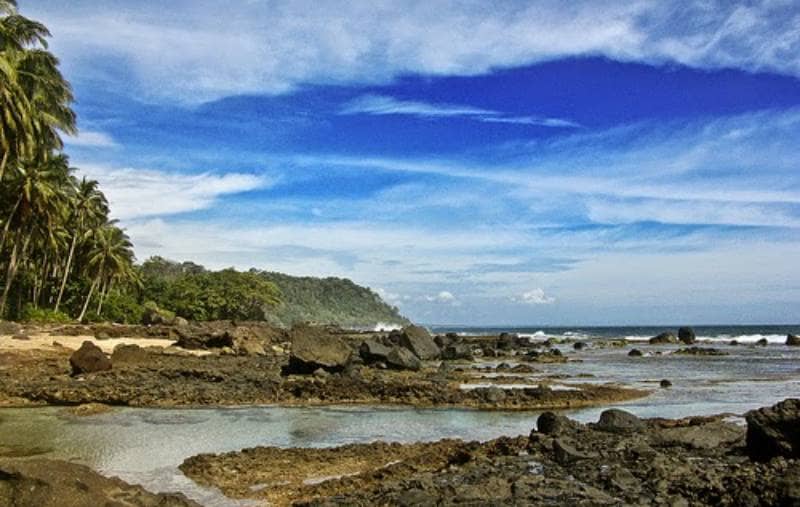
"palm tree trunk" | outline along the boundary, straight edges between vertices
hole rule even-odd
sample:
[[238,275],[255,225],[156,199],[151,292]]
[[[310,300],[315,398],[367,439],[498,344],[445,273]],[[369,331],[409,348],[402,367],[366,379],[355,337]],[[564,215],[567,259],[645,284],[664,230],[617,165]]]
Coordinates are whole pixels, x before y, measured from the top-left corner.
[[6,166],[8,161],[10,150],[4,150],[4,155],[3,153],[2,161],[0,161],[0,181],[1,183],[4,176]]
[[70,271],[77,240],[77,232],[73,237],[64,273],[58,295],[55,306],[56,313],[59,309],[65,288]]
[[99,300],[96,313],[99,316],[102,309],[103,303],[108,290],[110,285],[110,280],[107,279],[103,284],[99,296]]
[[0,238],[0,252],[2,252],[4,246],[10,229],[10,225],[17,210],[22,200],[23,196],[24,195],[20,194],[4,226],[2,238]]
[[99,276],[94,279],[90,287],[90,289],[78,319],[79,322],[82,322],[84,318],[88,308],[91,299],[95,289],[98,284],[99,280]]
[[26,251],[30,240],[30,236],[28,236],[23,243],[21,251],[18,251],[18,244],[15,243],[10,257],[6,276],[5,285],[2,295],[0,298],[0,315],[4,314],[11,286],[16,275],[19,262],[18,257],[24,257]]

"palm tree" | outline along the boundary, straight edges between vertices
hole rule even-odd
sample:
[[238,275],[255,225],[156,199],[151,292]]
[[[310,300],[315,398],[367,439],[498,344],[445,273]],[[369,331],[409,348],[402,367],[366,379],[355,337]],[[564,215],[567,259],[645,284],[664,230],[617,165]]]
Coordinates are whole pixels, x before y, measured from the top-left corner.
[[77,243],[87,240],[95,229],[95,226],[106,221],[108,213],[108,204],[105,197],[98,187],[98,182],[94,180],[88,180],[84,177],[77,186],[77,190],[71,202],[70,222],[74,227],[66,263],[54,309],[58,312],[71,270]]
[[38,236],[46,244],[54,244],[53,234],[58,224],[64,222],[70,169],[65,155],[58,155],[46,162],[28,164],[20,167],[19,173],[11,182],[11,186],[20,194],[11,213],[6,220],[6,226],[0,244],[0,251],[8,237],[9,226],[14,226],[15,237],[6,270],[5,283],[0,300],[0,315],[4,312],[10,290],[17,273],[21,260],[25,260],[32,240]]
[[100,289],[100,302],[98,306],[98,313],[102,308],[102,302],[114,280],[124,280],[130,278],[134,274],[133,263],[135,259],[130,240],[123,230],[117,227],[114,221],[110,221],[97,229],[89,255],[87,265],[89,272],[93,274],[93,280],[78,320],[82,321],[86,314],[90,302],[96,290]]
[[50,34],[44,25],[17,14],[15,0],[0,0],[0,14],[5,14],[0,20],[0,109],[3,113],[0,117],[0,146],[2,153],[0,160],[0,182],[4,178],[7,167],[20,159],[46,158],[52,150],[62,148],[59,131],[71,134],[76,133],[74,113],[69,106],[73,99],[71,88],[58,69],[58,60],[48,51],[46,39]]

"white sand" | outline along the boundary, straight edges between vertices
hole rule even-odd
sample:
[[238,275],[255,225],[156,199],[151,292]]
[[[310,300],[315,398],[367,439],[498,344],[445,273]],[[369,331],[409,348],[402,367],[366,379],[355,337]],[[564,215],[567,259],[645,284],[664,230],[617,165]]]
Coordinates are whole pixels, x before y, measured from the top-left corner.
[[[113,338],[100,340],[92,336],[55,336],[47,334],[30,335],[30,340],[17,340],[8,335],[0,336],[0,351],[55,350],[53,342],[57,342],[62,346],[76,351],[84,341],[91,341],[105,352],[110,354],[117,345],[124,344],[129,345],[133,344],[143,347],[157,346],[166,348],[174,344],[174,340],[147,338]],[[200,351],[186,351],[190,352],[202,352]]]

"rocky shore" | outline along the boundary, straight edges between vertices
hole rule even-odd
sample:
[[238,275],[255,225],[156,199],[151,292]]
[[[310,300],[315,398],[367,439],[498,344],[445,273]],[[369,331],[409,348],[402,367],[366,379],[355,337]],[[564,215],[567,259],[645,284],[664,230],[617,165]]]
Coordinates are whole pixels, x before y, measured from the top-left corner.
[[218,487],[229,497],[264,500],[273,505],[481,505],[655,505],[800,506],[800,400],[787,400],[777,405],[747,413],[747,428],[718,417],[691,418],[678,420],[642,419],[616,408],[603,412],[596,423],[584,425],[551,412],[542,414],[530,436],[497,439],[482,443],[453,440],[402,445],[379,442],[322,449],[262,447],[218,455],[200,455],[187,459],[180,467],[186,475],[201,484]]
[[[0,404],[8,406],[39,404],[66,405],[96,404],[145,407],[272,404],[295,405],[334,404],[402,404],[418,406],[445,406],[487,409],[540,409],[573,408],[623,401],[646,395],[647,391],[622,386],[573,382],[568,388],[546,377],[533,380],[506,376],[535,369],[536,364],[568,361],[568,357],[557,349],[509,335],[483,337],[431,336],[425,329],[415,326],[387,333],[362,333],[321,326],[297,326],[287,331],[260,323],[217,322],[174,326],[73,326],[19,330],[15,335],[2,338],[6,344],[36,342],[41,347],[0,347]],[[476,358],[514,361],[515,367],[500,362],[493,376],[486,376]],[[514,380],[516,389],[502,389],[493,385]],[[62,345],[69,337],[74,348],[83,343],[77,351]],[[127,337],[137,344],[125,343]],[[105,345],[113,341],[113,349]]]

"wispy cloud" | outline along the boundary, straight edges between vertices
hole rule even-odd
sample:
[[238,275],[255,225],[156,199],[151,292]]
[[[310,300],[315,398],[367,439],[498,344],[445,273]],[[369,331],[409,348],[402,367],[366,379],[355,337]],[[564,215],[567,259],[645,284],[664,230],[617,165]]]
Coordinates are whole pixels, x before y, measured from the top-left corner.
[[408,100],[400,100],[389,96],[369,94],[355,98],[342,106],[340,114],[348,115],[363,114],[378,116],[385,115],[407,115],[422,118],[465,118],[477,121],[491,123],[501,123],[560,128],[575,128],[581,125],[567,119],[530,116],[513,116],[497,111],[456,104],[442,104]]
[[[549,1],[493,3],[491,10],[480,3],[467,3],[450,0],[434,2],[313,2],[309,0],[274,2],[237,1],[226,4],[225,17],[235,23],[236,31],[220,28],[220,4],[210,0],[172,3],[167,13],[156,0],[103,2],[42,0],[23,4],[23,12],[43,20],[55,34],[53,44],[73,77],[114,80],[148,98],[195,103],[247,93],[284,93],[306,83],[386,83],[401,75],[476,75],[504,68],[575,56],[600,55],[618,60],[657,63],[673,62],[703,68],[735,68],[800,75],[800,8],[792,1],[731,2],[679,1],[598,2],[585,0],[568,4]],[[113,56],[113,67],[98,66],[99,56]]]
[[117,142],[108,134],[104,132],[88,130],[82,130],[75,136],[63,136],[64,143],[68,146],[99,148],[111,148],[118,147]]
[[155,170],[128,168],[112,168],[87,164],[79,164],[81,174],[100,182],[112,208],[114,217],[123,220],[129,220],[153,216],[162,216],[200,210],[210,207],[221,197],[266,187],[272,183],[267,177],[238,173],[216,174],[212,173],[192,174],[172,173]]

